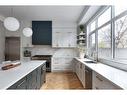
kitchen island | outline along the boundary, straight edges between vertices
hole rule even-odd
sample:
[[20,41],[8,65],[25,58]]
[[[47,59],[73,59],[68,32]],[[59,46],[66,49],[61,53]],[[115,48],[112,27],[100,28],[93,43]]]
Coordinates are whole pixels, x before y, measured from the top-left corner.
[[[39,89],[41,86],[45,81],[45,73],[46,69],[45,64],[46,61],[40,61],[34,60],[36,61],[22,62],[21,61],[21,65],[14,68],[12,68],[8,70],[4,70],[0,69],[0,89]],[[2,66],[1,64],[0,68]]]

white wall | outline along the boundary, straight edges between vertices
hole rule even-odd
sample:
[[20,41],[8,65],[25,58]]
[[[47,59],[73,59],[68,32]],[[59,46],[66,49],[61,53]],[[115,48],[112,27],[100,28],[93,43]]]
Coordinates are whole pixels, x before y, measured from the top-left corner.
[[5,34],[4,30],[3,23],[4,22],[0,21],[0,64],[2,60],[3,62],[5,58],[4,56],[5,54],[4,55],[5,47]]
[[72,58],[77,56],[77,53],[75,49],[73,48],[51,48],[53,47],[46,45],[48,46],[44,45],[41,45],[43,46],[36,46],[33,48],[32,49],[32,55],[53,55],[53,57],[65,57],[63,58],[67,57],[71,57]]
[[[50,45],[36,45],[31,48],[32,52],[32,55],[38,55],[36,54],[41,55],[49,55],[47,54],[52,55],[54,56],[52,57],[56,57],[61,56],[59,57],[63,56],[66,57],[70,56],[68,57],[73,57],[77,56],[77,53],[75,49],[73,48],[69,49],[71,48],[52,48],[52,46]],[[22,21],[20,22],[21,26],[20,24],[20,28],[19,30],[15,32],[11,32],[6,30],[6,36],[16,36],[21,37],[21,50],[20,48],[21,54],[21,61],[24,57],[23,56],[23,52],[24,48],[22,47],[27,47],[25,46],[30,45],[31,47],[32,43],[32,38],[30,37],[25,37],[22,32],[23,28],[27,27],[31,27],[31,22],[26,21]],[[53,29],[58,28],[64,29],[68,28],[72,28],[76,29],[77,25],[76,27],[76,23],[60,22],[53,22],[52,27]]]

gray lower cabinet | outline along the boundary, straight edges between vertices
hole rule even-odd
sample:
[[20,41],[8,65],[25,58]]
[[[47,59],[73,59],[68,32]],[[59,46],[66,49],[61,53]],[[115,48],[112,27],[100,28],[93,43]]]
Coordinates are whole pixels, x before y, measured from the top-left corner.
[[16,86],[16,89],[27,89],[27,84],[26,77],[25,77],[19,81]]
[[9,89],[40,89],[40,88],[43,84],[45,81],[46,67],[46,65],[44,64],[42,65],[30,73],[20,80],[13,85],[8,88]]
[[27,77],[27,89],[37,89],[37,70],[39,69],[35,70],[25,77]]
[[46,66],[45,64],[42,68],[41,66],[41,81],[42,79],[41,84],[42,84],[46,82]]
[[27,84],[26,77],[23,78],[16,83],[7,89],[27,89]]
[[38,90],[40,88],[42,84],[41,85],[41,81],[43,81],[41,78],[42,74],[41,76],[41,68],[44,66],[40,67],[39,67],[37,71],[37,79],[36,77],[37,81],[36,79],[37,87]]

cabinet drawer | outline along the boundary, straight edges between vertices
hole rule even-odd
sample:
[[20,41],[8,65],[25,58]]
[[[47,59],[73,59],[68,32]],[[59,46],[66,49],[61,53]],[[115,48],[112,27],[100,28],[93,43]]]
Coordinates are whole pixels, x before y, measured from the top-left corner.
[[95,72],[93,72],[93,87],[91,88],[96,89],[120,89],[120,88],[108,80],[102,76]]
[[24,78],[17,83],[16,89],[27,89],[27,84],[26,77]]
[[16,83],[7,89],[27,89],[27,81],[25,76],[24,78],[23,78]]

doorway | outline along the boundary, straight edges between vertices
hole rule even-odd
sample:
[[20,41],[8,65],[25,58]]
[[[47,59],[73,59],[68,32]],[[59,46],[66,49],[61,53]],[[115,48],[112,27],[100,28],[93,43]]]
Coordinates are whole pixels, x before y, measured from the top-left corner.
[[5,40],[5,61],[9,61],[10,60],[11,61],[20,60],[20,37],[6,37]]

